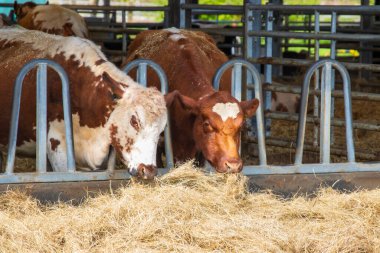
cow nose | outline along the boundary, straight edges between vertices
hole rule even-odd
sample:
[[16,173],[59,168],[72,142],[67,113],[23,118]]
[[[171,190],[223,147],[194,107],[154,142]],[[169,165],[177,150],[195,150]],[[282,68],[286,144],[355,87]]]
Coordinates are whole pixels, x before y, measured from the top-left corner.
[[143,179],[149,180],[154,178],[157,174],[157,167],[153,165],[150,165],[140,164],[137,169],[137,176]]
[[242,166],[243,164],[241,160],[240,159],[238,160],[229,160],[224,162],[225,169],[227,173],[238,173],[242,170]]

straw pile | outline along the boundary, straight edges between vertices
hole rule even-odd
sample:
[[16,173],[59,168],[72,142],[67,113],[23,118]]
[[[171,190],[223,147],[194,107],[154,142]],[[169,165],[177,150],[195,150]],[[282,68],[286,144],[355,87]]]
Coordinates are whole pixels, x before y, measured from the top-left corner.
[[65,203],[44,205],[20,192],[9,192],[0,196],[0,252],[380,252],[380,190],[354,192],[349,194],[344,194],[328,189],[321,190],[315,198],[297,197],[284,199],[267,192],[250,194],[247,190],[247,179],[240,175],[216,175],[208,176],[197,170],[188,163],[151,183],[145,183],[134,181],[117,192],[88,199],[78,207]]

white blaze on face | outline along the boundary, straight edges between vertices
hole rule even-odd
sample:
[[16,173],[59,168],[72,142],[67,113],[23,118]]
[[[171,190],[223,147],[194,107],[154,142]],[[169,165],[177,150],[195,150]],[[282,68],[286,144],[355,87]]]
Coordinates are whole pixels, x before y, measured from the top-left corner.
[[235,119],[240,111],[239,107],[237,103],[231,103],[227,102],[229,103],[218,103],[213,106],[212,111],[217,114],[221,117],[223,121],[226,121],[229,117],[233,119]]

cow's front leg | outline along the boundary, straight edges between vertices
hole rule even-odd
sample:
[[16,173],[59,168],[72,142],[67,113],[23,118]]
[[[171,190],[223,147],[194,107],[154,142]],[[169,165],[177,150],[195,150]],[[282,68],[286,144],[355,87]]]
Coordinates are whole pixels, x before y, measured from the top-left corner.
[[54,128],[50,128],[48,133],[47,144],[47,150],[48,158],[52,167],[53,171],[58,172],[63,172],[67,170],[67,162],[66,143],[64,134],[61,134],[58,130],[57,132]]

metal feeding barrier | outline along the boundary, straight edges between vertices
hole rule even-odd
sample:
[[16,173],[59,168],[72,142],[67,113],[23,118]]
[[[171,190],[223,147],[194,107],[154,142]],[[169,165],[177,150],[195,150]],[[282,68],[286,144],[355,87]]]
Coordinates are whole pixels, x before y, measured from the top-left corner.
[[[309,66],[320,59],[319,51],[321,47],[320,40],[330,40],[330,58],[335,60],[336,56],[337,41],[341,40],[346,41],[355,41],[361,44],[369,42],[380,42],[380,34],[370,34],[367,28],[362,26],[362,33],[353,35],[345,33],[339,28],[340,22],[338,22],[339,15],[361,15],[361,19],[370,18],[365,15],[374,15],[380,12],[380,6],[310,6],[271,4],[265,5],[257,4],[258,0],[249,0],[245,7],[245,29],[244,33],[245,41],[245,58],[259,68],[260,64],[264,64],[265,83],[272,84],[272,76],[276,74],[276,66],[281,65],[302,67]],[[274,38],[289,39],[301,39],[314,40],[314,60],[307,60],[283,58],[278,57],[281,50],[281,43],[275,41]],[[286,31],[286,27],[282,27],[280,23],[282,16],[297,15],[308,15],[314,18],[314,24],[309,26],[309,30],[299,27],[296,32]],[[290,93],[298,93],[290,86],[283,86],[269,85],[264,88],[265,106],[265,111],[271,110],[271,91]],[[318,72],[314,75],[313,100],[313,117],[307,117],[308,122],[313,122],[318,123],[319,101],[319,82],[320,74]],[[298,121],[298,118],[294,115],[276,112],[269,112],[265,120],[266,136],[271,136],[270,127],[272,119],[280,119],[290,121]],[[353,70],[358,70],[360,74],[364,71],[380,71],[380,65],[374,64],[362,63],[369,60],[361,57],[361,63],[341,63],[348,69]],[[339,91],[334,90],[335,80],[334,71],[331,76],[332,80],[332,91],[333,97],[331,101],[331,116],[333,119],[333,126],[341,126],[345,124],[340,120],[334,119],[334,96],[341,95]],[[375,94],[360,92],[353,92],[353,99],[378,99]],[[373,130],[377,128],[377,124],[373,124],[361,122],[353,122],[354,128]],[[319,129],[315,123],[312,145],[307,148],[313,149],[318,146]],[[323,27],[321,23],[321,19],[320,15],[330,16],[329,27]],[[275,146],[290,147],[292,141],[281,139],[281,143],[277,142]],[[265,56],[260,55],[261,42],[260,37],[265,37]],[[369,159],[369,154],[358,152],[358,158]],[[337,155],[341,155],[343,150],[339,148],[335,148],[331,151]],[[353,48],[361,50],[360,56],[366,55],[361,45]],[[334,130],[332,127],[331,134],[331,139],[334,143]],[[271,139],[268,143],[273,143],[279,140]],[[372,158],[377,154],[370,153]],[[325,29],[321,34],[321,28]],[[250,93],[248,92],[248,98],[250,98]],[[348,32],[347,28],[344,32]],[[288,145],[284,145],[286,141]]]
[[[150,60],[144,59],[137,59],[127,64],[122,70],[127,74],[133,69],[137,67],[137,72],[136,74],[137,82],[144,87],[147,87],[147,66],[151,67],[156,73],[158,76],[160,81],[161,93],[164,95],[168,93],[168,84],[166,75],[162,68],[156,63]],[[172,144],[170,128],[170,116],[168,112],[167,120],[167,124],[164,131],[165,145],[166,168],[169,169],[173,167],[174,165],[173,155]]]
[[[380,172],[380,163],[355,163],[355,152],[353,138],[352,110],[351,109],[351,87],[349,74],[344,66],[336,60],[327,59],[318,61],[310,67],[306,74],[302,89],[301,111],[298,118],[299,123],[297,139],[295,165],[277,166],[267,165],[266,161],[266,157],[263,121],[264,116],[262,106],[259,107],[256,113],[259,156],[259,165],[252,165],[244,166],[243,173],[247,175],[291,174],[300,173],[311,174],[345,172]],[[321,84],[321,109],[320,113],[321,117],[320,132],[320,163],[316,164],[303,164],[302,161],[304,146],[308,98],[310,83],[312,76],[322,67]],[[333,85],[332,70],[334,68],[339,72],[343,80],[344,94],[347,151],[348,163],[330,163],[331,113],[331,94]],[[227,69],[233,67],[232,84],[231,92],[239,101],[241,98],[241,90],[242,68],[243,66],[247,68],[254,81],[255,98],[259,99],[262,103],[260,74],[250,62],[244,60],[236,59],[228,62],[220,67],[215,76],[213,86],[218,91],[221,77]]]
[[[84,172],[76,171],[75,164],[72,125],[72,119],[70,105],[69,80],[64,70],[59,64],[47,59],[37,59],[29,62],[23,66],[18,75],[15,82],[13,100],[9,139],[8,154],[5,173],[0,174],[0,184],[25,183],[39,182],[37,183],[58,182],[81,181],[110,180],[111,179],[128,179],[130,176],[127,170],[114,170],[114,163],[109,162],[107,170],[90,172]],[[37,67],[37,76],[36,85],[37,89],[36,110],[37,123],[36,128],[36,137],[37,141],[36,154],[36,172],[26,172],[14,173],[14,166],[16,150],[18,122],[19,116],[22,87],[25,76],[35,67]],[[47,172],[47,147],[46,149],[47,141],[47,68],[49,67],[56,71],[60,77],[62,85],[62,91],[64,115],[65,127],[65,135],[67,158],[67,166],[66,171],[60,172]]]

